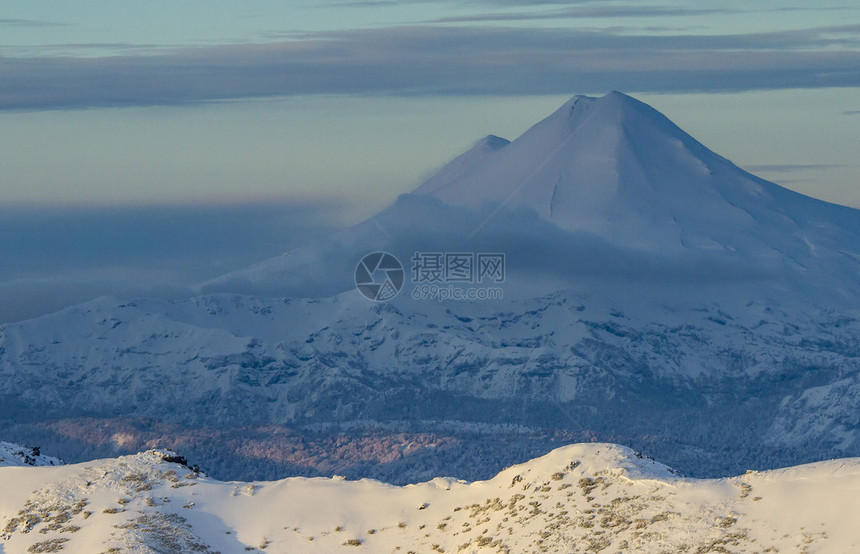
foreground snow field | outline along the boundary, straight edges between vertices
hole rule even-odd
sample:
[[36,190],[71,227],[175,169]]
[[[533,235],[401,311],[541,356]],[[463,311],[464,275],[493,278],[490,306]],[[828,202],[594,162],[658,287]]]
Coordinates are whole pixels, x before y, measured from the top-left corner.
[[449,478],[400,487],[371,480],[347,481],[341,478],[292,478],[270,482],[221,482],[194,472],[170,451],[152,450],[135,455],[58,467],[0,467],[0,553],[32,552],[98,553],[103,552],[484,552],[852,552],[860,548],[860,531],[855,518],[860,509],[860,459],[837,460],[716,480],[688,479],[626,447],[601,443],[569,445],[521,465],[509,467],[490,480],[469,483]]

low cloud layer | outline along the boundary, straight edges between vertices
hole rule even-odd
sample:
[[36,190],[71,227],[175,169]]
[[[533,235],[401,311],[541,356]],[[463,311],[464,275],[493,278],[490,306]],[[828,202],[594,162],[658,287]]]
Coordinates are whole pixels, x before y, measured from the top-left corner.
[[0,250],[3,260],[0,270],[0,324],[35,317],[101,296],[153,296],[175,298],[191,295],[197,283],[276,255],[321,234],[329,233],[339,207],[335,204],[275,204],[269,205],[73,209],[55,210],[0,210]]
[[860,86],[860,25],[732,35],[658,34],[629,34],[617,29],[599,30],[510,27],[423,25],[291,35],[279,42],[172,49],[154,54],[80,58],[48,56],[0,57],[0,109],[54,109],[117,106],[179,105],[221,100],[309,94],[482,95],[568,94],[572,91],[604,91],[614,89],[639,92],[740,91],[764,89]]

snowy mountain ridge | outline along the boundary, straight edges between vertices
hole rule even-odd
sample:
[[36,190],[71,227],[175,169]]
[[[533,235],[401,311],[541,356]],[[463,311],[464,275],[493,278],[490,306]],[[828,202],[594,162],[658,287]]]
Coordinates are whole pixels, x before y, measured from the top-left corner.
[[43,466],[49,466],[64,465],[61,459],[43,455],[38,447],[26,447],[2,441],[0,441],[0,467]]
[[5,553],[61,551],[70,553],[113,552],[378,552],[388,551],[447,552],[591,552],[654,551],[737,552],[796,551],[849,552],[860,545],[855,519],[860,485],[860,459],[846,459],[716,480],[684,479],[665,466],[627,448],[609,444],[594,443],[565,446],[532,461],[508,468],[488,481],[468,482],[443,477],[399,488],[373,480],[347,481],[340,478],[293,478],[271,482],[221,482],[172,462],[173,452],[155,451],[55,468],[0,468],[0,532]]
[[[515,424],[596,433],[598,437],[625,436],[628,443],[655,453],[691,475],[712,475],[774,463],[790,463],[860,453],[860,431],[851,422],[860,411],[860,357],[857,348],[858,320],[825,310],[807,313],[802,305],[778,310],[765,303],[735,308],[708,304],[660,312],[651,307],[563,293],[526,301],[451,307],[432,302],[417,314],[410,303],[371,304],[356,294],[321,300],[293,300],[221,295],[174,302],[142,299],[122,303],[109,298],[0,330],[1,416],[22,421],[84,417],[143,417],[195,426],[241,427],[248,424],[305,425],[363,420],[388,421],[431,420]],[[468,478],[484,477],[499,469],[497,460],[478,473],[461,473]],[[20,376],[16,368],[43,368]],[[32,409],[50,399],[49,409]]]

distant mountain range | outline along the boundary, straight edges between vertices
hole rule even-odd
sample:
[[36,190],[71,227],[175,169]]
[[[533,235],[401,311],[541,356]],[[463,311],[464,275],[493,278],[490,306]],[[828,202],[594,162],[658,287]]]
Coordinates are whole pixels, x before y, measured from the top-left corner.
[[[649,106],[618,92],[599,98],[575,97],[513,142],[488,136],[423,184],[368,221],[249,268],[200,285],[198,296],[180,301],[103,298],[39,318],[0,327],[0,433],[10,439],[52,446],[66,459],[75,460],[183,440],[197,430],[207,439],[189,440],[185,451],[220,478],[254,478],[335,471],[405,482],[441,474],[473,479],[489,477],[506,465],[527,459],[567,440],[606,440],[644,449],[692,476],[715,476],[860,453],[860,211],[815,200],[753,176],[707,149]],[[426,299],[421,256],[504,254],[504,277],[429,283],[445,291],[495,288],[502,298],[466,301]],[[402,263],[406,277],[401,294],[386,302],[370,302],[354,288],[355,269],[364,254],[389,251]],[[380,449],[359,462],[334,454],[341,445],[372,436]],[[267,447],[247,448],[248,428],[273,430]],[[303,450],[311,442],[327,452],[328,458],[276,455]],[[213,436],[231,448],[213,448]]]

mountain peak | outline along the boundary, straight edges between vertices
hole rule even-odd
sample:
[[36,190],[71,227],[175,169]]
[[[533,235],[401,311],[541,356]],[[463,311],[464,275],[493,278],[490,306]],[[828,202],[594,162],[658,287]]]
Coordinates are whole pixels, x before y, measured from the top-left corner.
[[626,94],[619,91],[614,90],[609,93],[601,97],[595,97],[584,95],[573,95],[559,110],[579,104],[584,105],[589,105],[596,102],[600,105],[612,105],[621,106],[625,105],[632,106],[647,106],[647,105]]
[[653,127],[674,136],[688,136],[661,113],[650,106],[632,97],[617,91],[613,91],[601,97],[578,95],[572,97],[542,122],[535,125],[532,129],[541,129],[553,123],[565,125],[569,131],[575,131],[582,125],[589,123],[593,126],[622,126],[639,125],[640,129],[631,129],[640,132],[645,131],[644,127]]
[[509,140],[490,134],[485,137],[476,143],[475,148],[479,148],[493,150],[497,150],[506,146],[511,143]]
[[480,140],[471,148],[447,164],[433,177],[418,188],[416,194],[435,196],[446,194],[444,190],[453,182],[458,182],[469,177],[472,171],[483,166],[485,162],[489,157],[511,144],[509,140],[490,134]]
[[627,243],[636,238],[661,250],[668,244],[680,244],[685,240],[679,227],[685,220],[699,226],[703,218],[721,226],[748,222],[749,214],[736,206],[746,199],[752,201],[764,194],[762,182],[709,150],[652,107],[621,92],[614,91],[602,97],[574,96],[511,143],[495,149],[490,144],[502,144],[488,138],[444,168],[416,190],[416,194],[433,196],[447,204],[478,208],[489,205],[532,209],[540,216],[567,230],[583,230],[614,241],[620,237]]

